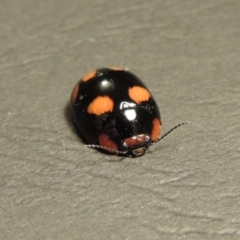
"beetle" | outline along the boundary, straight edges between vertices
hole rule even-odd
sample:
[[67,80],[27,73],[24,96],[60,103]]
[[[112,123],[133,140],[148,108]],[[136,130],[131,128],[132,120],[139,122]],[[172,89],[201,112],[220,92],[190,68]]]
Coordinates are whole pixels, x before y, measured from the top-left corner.
[[176,126],[161,137],[160,137],[162,126],[161,118],[159,109],[151,93],[141,79],[131,72],[117,67],[110,68],[101,68],[90,72],[83,76],[73,89],[71,96],[71,110],[74,124],[81,137],[86,143],[87,147],[100,149],[115,154],[130,157],[140,157],[149,151],[150,147],[158,142],[178,127],[188,123],[184,122]]

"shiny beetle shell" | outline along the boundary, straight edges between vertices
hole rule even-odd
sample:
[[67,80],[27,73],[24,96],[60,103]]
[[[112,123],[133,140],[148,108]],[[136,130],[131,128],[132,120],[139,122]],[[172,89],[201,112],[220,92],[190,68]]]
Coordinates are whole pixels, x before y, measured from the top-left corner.
[[102,68],[90,72],[81,78],[81,79],[73,89],[71,97],[71,109],[74,123],[80,135],[89,147],[102,149],[108,152],[125,156],[134,157],[138,157],[144,155],[148,150],[151,145],[158,141],[161,133],[161,121],[159,109],[151,93],[142,81],[135,75],[129,71],[126,71],[120,68]]

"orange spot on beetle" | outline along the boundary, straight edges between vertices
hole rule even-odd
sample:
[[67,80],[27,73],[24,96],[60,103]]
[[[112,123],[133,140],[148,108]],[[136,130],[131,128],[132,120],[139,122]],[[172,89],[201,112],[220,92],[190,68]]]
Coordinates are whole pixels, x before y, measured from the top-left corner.
[[82,81],[85,82],[89,80],[95,76],[96,76],[96,70],[92,71],[88,73],[82,77]]
[[125,70],[122,68],[113,66],[113,67],[108,68],[110,69],[120,71],[121,71]]
[[138,144],[144,144],[145,142],[145,137],[146,135],[144,134],[140,134],[142,135],[138,135],[125,139],[124,141],[130,146],[136,146]]
[[113,111],[114,103],[112,99],[110,97],[106,96],[98,96],[90,103],[87,109],[87,112],[91,114],[99,115],[103,114],[107,112],[111,112]]
[[[102,146],[113,149],[114,150],[118,150],[118,147],[116,143],[110,139],[108,135],[106,134],[100,134],[99,138],[98,139],[99,144]],[[109,152],[111,152],[110,150]]]
[[138,104],[144,101],[148,101],[150,97],[150,94],[148,90],[142,87],[138,86],[134,86],[134,87],[129,88],[128,93],[129,97]]
[[74,88],[71,95],[71,103],[73,104],[76,100],[79,90],[79,82]]
[[154,118],[152,122],[153,127],[152,130],[151,137],[152,141],[155,141],[159,136],[161,132],[161,125],[162,125],[160,120],[158,118]]

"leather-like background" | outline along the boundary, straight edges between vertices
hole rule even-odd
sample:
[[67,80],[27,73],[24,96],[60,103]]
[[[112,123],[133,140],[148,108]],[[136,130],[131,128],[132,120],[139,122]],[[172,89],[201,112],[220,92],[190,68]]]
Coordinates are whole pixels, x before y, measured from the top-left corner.
[[[240,1],[219,0],[151,1],[134,0],[130,1],[84,0],[78,1],[50,0],[0,0],[0,9],[0,177],[0,239],[85,239],[115,239],[240,239],[240,32]],[[120,66],[129,69],[142,78],[152,92],[161,110],[164,132],[180,122],[188,120],[192,123],[179,128],[156,146],[155,151],[140,158],[117,161],[119,157],[106,155],[85,147],[75,132],[70,120],[67,107],[72,89],[80,77],[90,70],[105,66]]]

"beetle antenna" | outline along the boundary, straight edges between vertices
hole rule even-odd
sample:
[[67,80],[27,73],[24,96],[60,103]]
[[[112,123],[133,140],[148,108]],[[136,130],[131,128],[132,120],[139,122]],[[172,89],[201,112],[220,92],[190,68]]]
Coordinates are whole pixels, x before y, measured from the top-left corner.
[[177,128],[186,124],[187,124],[191,123],[188,121],[186,122],[184,122],[177,125],[171,129],[162,136],[157,139],[154,143],[156,143],[163,139],[164,138],[168,135],[174,130]]
[[125,155],[128,151],[118,151],[118,150],[106,147],[105,146],[97,145],[87,144],[89,145],[85,145],[86,147],[96,149],[101,149],[107,151],[111,153],[117,154],[121,154]]

